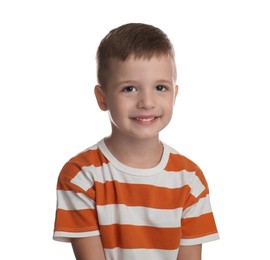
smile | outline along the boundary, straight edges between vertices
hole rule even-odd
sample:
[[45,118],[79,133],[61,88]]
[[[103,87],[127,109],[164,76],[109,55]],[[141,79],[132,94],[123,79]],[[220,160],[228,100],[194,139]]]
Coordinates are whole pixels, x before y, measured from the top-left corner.
[[141,115],[143,116],[137,116],[130,118],[133,120],[137,123],[141,125],[149,125],[156,122],[159,117],[160,119],[160,116],[148,115],[150,116],[145,116]]
[[134,118],[134,119],[139,121],[148,122],[156,119],[158,117],[152,117],[150,118]]

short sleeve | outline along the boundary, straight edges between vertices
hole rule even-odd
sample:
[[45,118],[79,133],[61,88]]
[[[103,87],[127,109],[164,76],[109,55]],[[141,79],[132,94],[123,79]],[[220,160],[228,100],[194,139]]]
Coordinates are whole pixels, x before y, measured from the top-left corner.
[[181,223],[182,231],[182,238],[179,245],[193,245],[200,244],[211,241],[219,239],[219,237],[214,217],[211,206],[208,185],[206,180],[200,168],[197,168],[194,176],[190,185],[190,192],[188,198],[186,199],[183,211]]
[[100,235],[96,210],[94,183],[89,178],[87,185],[84,183],[80,183],[80,178],[85,174],[76,164],[69,162],[63,168],[59,176],[57,186],[57,205],[53,238],[58,241],[69,242],[71,238],[79,238]]

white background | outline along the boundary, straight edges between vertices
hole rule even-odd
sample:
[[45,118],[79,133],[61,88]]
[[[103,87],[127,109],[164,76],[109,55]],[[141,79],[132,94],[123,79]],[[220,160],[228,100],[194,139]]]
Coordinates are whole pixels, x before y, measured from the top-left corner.
[[98,109],[92,90],[96,83],[95,52],[100,41],[110,29],[128,22],[141,22],[153,24],[166,32],[174,45],[177,57],[179,93],[173,119],[170,125],[161,135],[162,140],[193,160],[203,169],[209,183],[213,207],[221,240],[203,245],[204,260],[253,259],[270,259],[269,246],[269,166],[270,142],[269,138],[270,36],[270,9],[267,1],[260,0],[166,1],[103,1],[50,1],[17,1],[7,0],[0,3],[0,116],[1,204],[1,241],[0,259],[32,259],[74,259],[70,245],[53,241],[52,236],[56,199],[55,192],[57,176],[64,163],[72,156],[109,134],[108,115]]

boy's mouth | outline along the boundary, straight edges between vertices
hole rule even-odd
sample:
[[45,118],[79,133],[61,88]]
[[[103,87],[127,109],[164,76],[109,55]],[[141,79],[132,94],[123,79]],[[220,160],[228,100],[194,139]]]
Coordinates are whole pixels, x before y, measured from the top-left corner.
[[148,122],[156,119],[158,117],[152,117],[150,118],[134,118],[134,119],[139,121]]
[[154,121],[160,117],[161,116],[148,115],[150,116],[137,116],[130,118],[133,120],[137,121],[138,123],[142,122],[140,123],[149,123]]

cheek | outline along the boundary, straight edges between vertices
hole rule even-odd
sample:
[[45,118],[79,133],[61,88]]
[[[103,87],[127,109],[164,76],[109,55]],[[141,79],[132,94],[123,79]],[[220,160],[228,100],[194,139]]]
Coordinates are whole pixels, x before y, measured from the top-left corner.
[[116,102],[118,103],[109,104],[108,107],[109,113],[111,118],[115,121],[117,121],[123,119],[125,114],[127,110],[127,109],[124,103],[120,101]]
[[169,112],[170,111],[172,111],[174,107],[175,99],[174,98],[170,98],[170,99],[163,102],[163,106],[165,110]]
[[171,120],[173,113],[174,108],[174,104],[173,99],[171,102],[166,104],[166,106],[164,106],[164,110],[166,111],[164,111],[168,120]]

